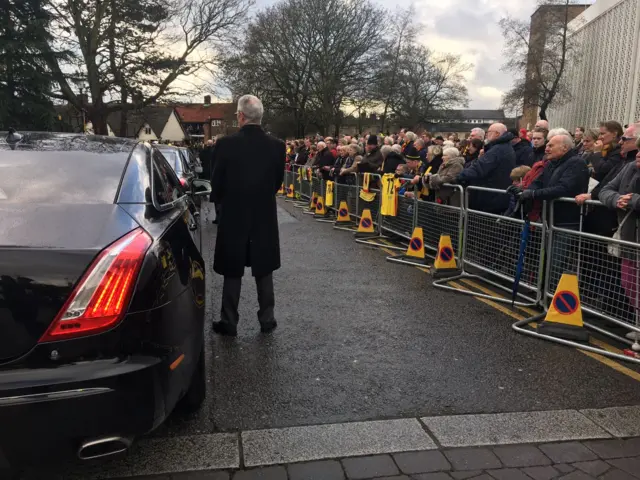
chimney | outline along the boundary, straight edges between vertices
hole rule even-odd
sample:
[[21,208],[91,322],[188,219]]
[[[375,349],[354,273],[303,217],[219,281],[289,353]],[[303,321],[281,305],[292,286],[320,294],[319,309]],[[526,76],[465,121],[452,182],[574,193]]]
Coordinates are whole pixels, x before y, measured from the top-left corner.
[[206,95],[205,97],[204,95],[204,104],[208,104],[207,105],[211,104],[211,97],[210,95]]

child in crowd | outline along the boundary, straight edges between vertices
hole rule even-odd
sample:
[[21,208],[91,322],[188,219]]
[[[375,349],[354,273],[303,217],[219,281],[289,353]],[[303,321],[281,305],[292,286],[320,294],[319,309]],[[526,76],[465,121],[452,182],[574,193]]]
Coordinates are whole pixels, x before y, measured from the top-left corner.
[[[522,187],[524,177],[532,168],[526,165],[522,165],[513,169],[510,174],[510,177],[512,181],[512,185]],[[510,201],[508,210],[504,214],[504,216],[512,216],[516,213],[517,201],[515,195],[510,195]]]

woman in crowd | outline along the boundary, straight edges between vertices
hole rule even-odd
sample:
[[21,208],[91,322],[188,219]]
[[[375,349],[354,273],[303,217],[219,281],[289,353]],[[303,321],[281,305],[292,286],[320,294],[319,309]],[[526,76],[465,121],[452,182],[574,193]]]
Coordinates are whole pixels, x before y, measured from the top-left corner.
[[597,148],[601,149],[601,145],[597,146],[596,145],[599,140],[599,132],[593,129],[589,129],[584,132],[582,139],[582,158],[585,160],[591,172],[593,169],[591,156],[598,154],[596,151]]
[[[600,201],[606,206],[616,212],[617,216],[618,230],[621,240],[638,243],[638,221],[640,213],[640,150],[637,151],[635,160],[626,164],[617,176],[602,189],[599,196]],[[621,261],[621,285],[631,305],[637,310],[640,306],[638,302],[638,264],[639,260],[635,249],[621,246],[619,250],[619,257]],[[636,144],[640,149],[640,140]]]
[[427,160],[428,164],[427,169],[431,168],[430,172],[433,173],[437,172],[442,164],[443,160],[443,148],[437,145],[433,145],[428,148],[427,153]]
[[453,195],[458,191],[451,187],[442,186],[447,183],[453,183],[459,174],[464,168],[465,160],[461,155],[457,148],[450,147],[443,150],[442,157],[442,164],[435,174],[430,173],[425,175],[423,182],[436,192],[437,198],[443,203],[458,207],[461,206],[461,200],[459,195]]
[[479,158],[480,152],[483,147],[483,141],[477,138],[473,138],[469,143],[465,157],[465,164],[464,168],[468,168],[473,162]]
[[620,140],[623,134],[623,128],[618,122],[614,121],[601,122],[599,139],[601,143],[595,146],[596,152],[590,157],[593,168],[593,177],[599,182],[603,181],[609,172],[613,169],[619,166],[622,161],[620,153],[621,149]]

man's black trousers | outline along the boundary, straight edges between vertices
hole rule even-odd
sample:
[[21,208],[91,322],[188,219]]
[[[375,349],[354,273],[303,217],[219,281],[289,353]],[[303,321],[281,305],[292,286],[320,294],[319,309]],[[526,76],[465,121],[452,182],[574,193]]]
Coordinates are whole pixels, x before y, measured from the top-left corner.
[[[225,276],[224,281],[222,299],[221,318],[221,322],[233,327],[237,326],[239,319],[238,308],[242,283],[242,277],[229,277]],[[272,273],[265,276],[255,278],[259,305],[258,319],[261,325],[269,325],[274,319],[274,310],[275,300]]]

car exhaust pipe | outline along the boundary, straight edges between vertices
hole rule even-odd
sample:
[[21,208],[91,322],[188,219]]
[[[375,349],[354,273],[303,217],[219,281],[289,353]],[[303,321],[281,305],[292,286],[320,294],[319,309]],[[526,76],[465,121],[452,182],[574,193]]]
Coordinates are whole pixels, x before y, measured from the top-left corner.
[[106,437],[84,442],[78,450],[77,455],[79,459],[84,461],[111,456],[127,451],[130,447],[133,439],[124,437],[114,436],[112,437]]

